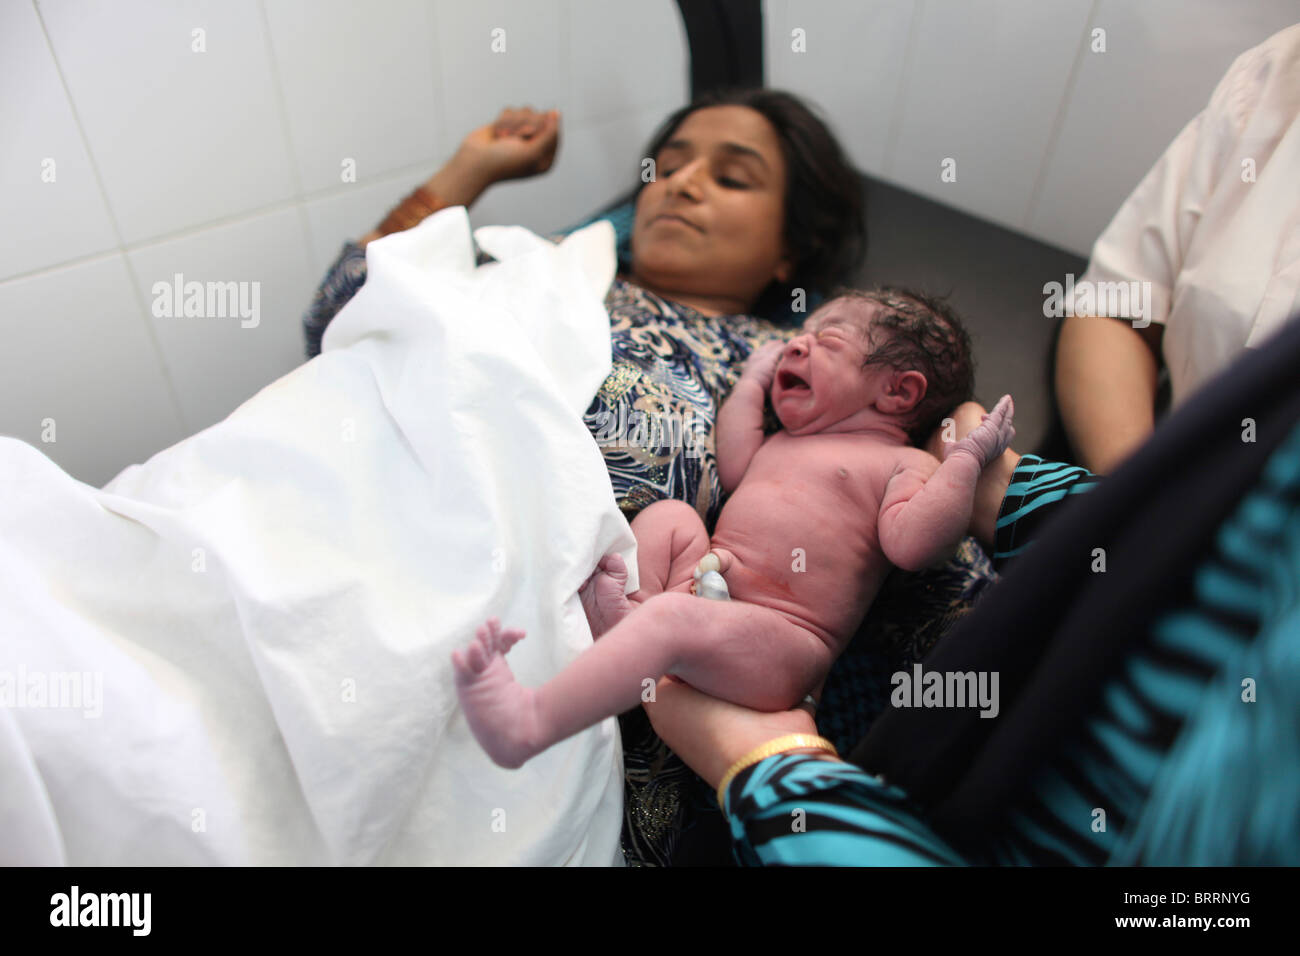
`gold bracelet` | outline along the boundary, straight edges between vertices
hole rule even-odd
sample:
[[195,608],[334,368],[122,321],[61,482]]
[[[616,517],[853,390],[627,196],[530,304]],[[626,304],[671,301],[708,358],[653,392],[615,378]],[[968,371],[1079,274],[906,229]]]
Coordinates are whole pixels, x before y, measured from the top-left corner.
[[838,759],[838,752],[832,743],[823,737],[811,734],[795,733],[774,739],[753,749],[730,766],[718,787],[717,792],[719,807],[723,806],[725,791],[735,776],[745,769],[769,757],[786,751],[804,748],[827,752]]

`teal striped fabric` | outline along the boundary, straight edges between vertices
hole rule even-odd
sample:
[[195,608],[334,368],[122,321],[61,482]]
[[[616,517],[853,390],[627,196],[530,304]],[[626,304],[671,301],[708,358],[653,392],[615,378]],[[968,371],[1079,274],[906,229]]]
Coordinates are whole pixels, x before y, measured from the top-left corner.
[[1023,455],[1008,486],[995,528],[995,550],[992,556],[995,568],[1000,568],[1006,560],[1022,553],[1039,534],[1042,521],[1053,516],[1056,509],[1051,507],[1070,496],[1086,492],[1094,486],[1099,477],[1081,467],[1046,460],[1034,455]]

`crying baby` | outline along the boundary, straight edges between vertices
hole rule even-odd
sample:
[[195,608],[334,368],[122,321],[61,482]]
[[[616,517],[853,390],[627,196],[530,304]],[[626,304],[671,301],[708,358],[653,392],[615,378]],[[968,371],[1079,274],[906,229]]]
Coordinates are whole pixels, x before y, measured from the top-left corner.
[[[634,521],[640,589],[625,595],[627,568],[616,553],[604,557],[579,593],[596,643],[540,688],[523,687],[514,679],[504,655],[524,634],[489,618],[466,649],[452,653],[457,691],[473,734],[496,764],[514,768],[566,737],[639,705],[645,681],[671,675],[710,695],[761,711],[787,710],[820,691],[832,663],[854,635],[891,567],[919,570],[949,558],[968,530],[980,471],[1003,452],[1014,435],[1012,400],[1006,395],[965,439],[946,444],[943,463],[917,446],[974,387],[969,336],[947,306],[915,292],[888,290],[843,293],[816,310],[793,339],[756,349],[718,416],[715,432],[718,476],[729,495],[711,540],[698,513],[684,502],[660,501],[644,509]],[[763,411],[768,397],[782,428],[766,436]]]

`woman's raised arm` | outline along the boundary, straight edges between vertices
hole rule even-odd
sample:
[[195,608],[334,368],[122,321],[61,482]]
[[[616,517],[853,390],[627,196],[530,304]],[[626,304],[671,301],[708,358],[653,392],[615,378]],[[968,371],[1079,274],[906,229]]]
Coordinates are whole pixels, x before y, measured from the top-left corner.
[[469,133],[452,159],[393,210],[378,227],[355,242],[348,241],[319,286],[302,320],[307,358],[319,355],[323,334],[334,317],[364,284],[366,277],[365,244],[392,232],[410,229],[432,213],[451,205],[470,206],[493,182],[536,175],[550,168],[557,152],[560,116],[556,109],[543,114],[526,108],[503,110],[497,120]]
[[510,179],[525,178],[547,171],[553,163],[558,147],[560,117],[557,110],[539,113],[529,108],[518,109],[506,108],[495,121],[471,132],[448,162],[398,206],[379,226],[360,240],[361,247],[384,235],[412,227],[428,215],[448,206],[463,205],[468,207],[492,184]]

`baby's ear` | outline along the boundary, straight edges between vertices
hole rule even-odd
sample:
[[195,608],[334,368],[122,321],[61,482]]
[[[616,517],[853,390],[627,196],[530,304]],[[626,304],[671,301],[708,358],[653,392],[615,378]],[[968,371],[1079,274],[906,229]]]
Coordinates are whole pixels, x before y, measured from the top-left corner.
[[883,393],[878,400],[877,407],[882,413],[899,415],[909,413],[919,405],[926,395],[928,384],[924,374],[917,370],[895,371],[887,382]]

